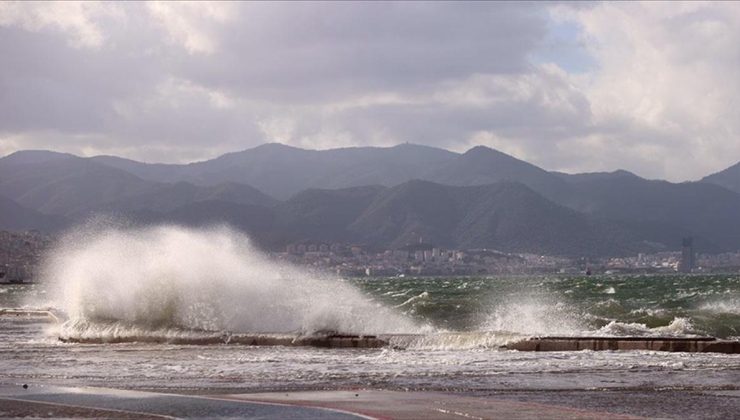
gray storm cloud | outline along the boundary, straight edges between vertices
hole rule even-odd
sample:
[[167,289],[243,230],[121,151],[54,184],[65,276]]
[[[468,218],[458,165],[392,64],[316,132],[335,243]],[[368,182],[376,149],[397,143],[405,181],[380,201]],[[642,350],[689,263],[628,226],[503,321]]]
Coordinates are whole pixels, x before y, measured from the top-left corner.
[[[460,150],[483,143],[550,169],[570,171],[628,169],[645,176],[680,180],[697,178],[740,160],[740,120],[735,102],[740,89],[736,74],[740,61],[735,43],[740,37],[740,7],[735,4],[592,4],[436,3],[6,3],[0,4],[0,154],[35,147],[85,154],[116,154],[147,161],[192,161],[273,141],[311,148],[393,144],[406,141]],[[546,52],[557,38],[595,63],[583,71],[571,72],[573,55],[563,54],[561,63]],[[569,27],[566,39],[556,32]]]

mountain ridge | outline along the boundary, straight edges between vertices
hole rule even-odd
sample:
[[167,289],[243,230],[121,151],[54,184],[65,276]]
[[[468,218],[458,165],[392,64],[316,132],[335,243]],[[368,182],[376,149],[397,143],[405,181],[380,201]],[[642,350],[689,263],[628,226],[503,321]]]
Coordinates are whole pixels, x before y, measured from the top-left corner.
[[[711,252],[740,249],[740,227],[735,228],[734,215],[740,213],[740,194],[710,181],[678,183],[645,179],[627,171],[568,174],[549,171],[485,146],[474,147],[462,154],[427,146],[403,144],[392,147],[357,147],[323,150],[310,150],[273,143],[185,165],[149,164],[112,156],[80,157],[56,152],[24,151],[0,158],[0,194],[38,213],[74,220],[99,212],[127,215],[147,223],[173,221],[194,224],[223,220],[251,230],[268,247],[279,248],[290,240],[363,241],[380,246],[399,246],[415,232],[443,243],[466,247],[491,246],[507,249],[558,252],[558,248],[586,252],[620,253],[642,249],[677,249],[683,236],[694,236],[699,247]],[[395,220],[405,214],[409,220]]]
[[739,162],[725,169],[709,175],[701,179],[701,182],[710,183],[718,185],[738,193],[740,193],[740,162]]

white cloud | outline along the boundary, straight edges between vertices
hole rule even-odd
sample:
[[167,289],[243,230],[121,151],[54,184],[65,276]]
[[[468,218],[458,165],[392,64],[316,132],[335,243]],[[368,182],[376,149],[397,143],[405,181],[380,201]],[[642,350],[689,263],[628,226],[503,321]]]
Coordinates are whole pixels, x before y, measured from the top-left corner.
[[[667,177],[673,180],[695,179],[740,160],[740,78],[736,77],[740,66],[740,7],[735,3],[600,3],[578,4],[448,3],[16,3],[0,2],[0,56],[9,57],[0,68],[0,153],[28,147],[44,147],[80,153],[98,151],[152,161],[200,159],[274,140],[314,149],[355,145],[386,145],[408,141],[459,150],[485,143],[548,169],[574,171],[627,169],[649,177]],[[567,43],[573,54],[541,54],[555,42]]]
[[106,2],[82,2],[70,1],[48,2],[22,2],[0,2],[0,26],[19,26],[26,30],[35,32],[50,30],[61,32],[68,40],[71,45],[80,48],[100,48],[105,40],[105,35],[99,21],[112,18],[120,19],[124,16],[121,8],[114,3]]
[[740,66],[740,7],[735,3],[660,3],[606,2],[587,8],[572,9],[559,6],[555,15],[575,21],[582,26],[584,43],[598,64],[589,81],[581,81],[580,86],[591,104],[594,125],[599,134],[610,141],[608,152],[622,154],[620,148],[634,148],[622,164],[649,175],[664,176],[677,180],[697,178],[735,163],[740,159],[740,108],[734,106],[740,93],[740,78],[736,77]]
[[226,2],[174,2],[154,1],[147,3],[148,11],[155,20],[165,28],[173,42],[180,45],[192,54],[211,54],[215,52],[218,46],[217,31],[217,26],[230,21],[235,11],[232,3]]
[[276,142],[289,144],[294,143],[295,139],[296,123],[295,119],[283,116],[284,117],[270,117],[262,119],[257,122],[258,127],[266,139],[270,142]]

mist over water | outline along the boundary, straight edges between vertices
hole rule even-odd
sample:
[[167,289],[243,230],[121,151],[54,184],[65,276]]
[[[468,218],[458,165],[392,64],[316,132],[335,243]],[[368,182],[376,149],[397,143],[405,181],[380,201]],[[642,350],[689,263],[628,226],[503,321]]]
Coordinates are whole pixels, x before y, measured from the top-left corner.
[[102,227],[94,225],[77,230],[64,237],[50,254],[44,270],[44,281],[50,285],[52,305],[68,317],[61,335],[141,335],[157,331],[178,334],[178,330],[245,333],[289,333],[308,334],[328,330],[344,333],[364,334],[385,333],[415,333],[423,330],[418,324],[365,296],[354,287],[339,279],[308,274],[304,271],[272,261],[251,246],[248,238],[226,227],[195,229],[172,226],[145,228]]

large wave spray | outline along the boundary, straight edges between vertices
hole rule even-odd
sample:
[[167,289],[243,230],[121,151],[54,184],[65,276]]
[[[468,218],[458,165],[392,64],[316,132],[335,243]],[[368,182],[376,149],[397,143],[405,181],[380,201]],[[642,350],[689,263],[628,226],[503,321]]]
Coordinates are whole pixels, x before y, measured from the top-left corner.
[[360,334],[419,332],[418,326],[393,310],[374,302],[340,279],[310,275],[300,269],[270,260],[250,245],[248,238],[225,227],[194,229],[172,226],[145,228],[119,228],[87,226],[65,236],[51,253],[44,271],[45,280],[53,285],[54,305],[69,317],[64,334],[91,334],[91,327],[99,334],[123,334],[122,329],[136,328],[137,332],[159,330],[225,331],[240,333],[288,333],[309,334],[324,330]]

